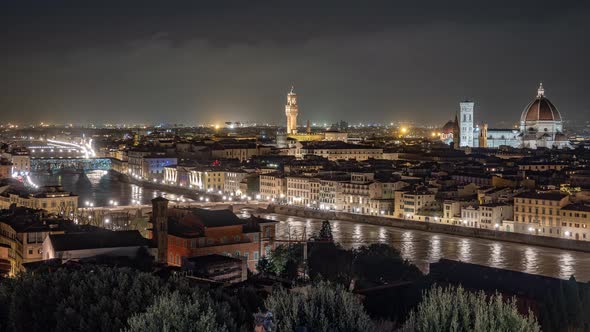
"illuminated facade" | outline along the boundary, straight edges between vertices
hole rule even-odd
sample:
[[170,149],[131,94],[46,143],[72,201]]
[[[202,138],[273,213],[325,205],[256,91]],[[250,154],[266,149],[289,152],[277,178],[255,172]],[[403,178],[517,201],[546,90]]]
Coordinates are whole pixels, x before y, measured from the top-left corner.
[[[501,146],[508,146],[516,148],[528,148],[535,149],[539,147],[554,148],[563,148],[570,147],[569,141],[563,133],[562,118],[560,113],[557,109],[545,96],[545,91],[542,84],[539,85],[536,98],[527,105],[521,114],[520,121],[520,127],[505,129],[493,129],[484,124],[480,127],[474,125],[474,102],[460,102],[460,116],[454,120],[456,125],[452,137],[445,132],[440,138],[447,143],[453,140],[455,148],[466,147],[482,147],[497,148]],[[480,131],[484,129],[484,134]]]
[[293,86],[287,97],[287,103],[285,107],[285,111],[287,119],[287,134],[297,134],[297,119],[298,113],[297,96],[294,92]]
[[460,113],[459,122],[460,132],[460,136],[459,143],[460,147],[473,147],[474,145],[474,107],[474,102],[470,101],[465,101],[460,103]]
[[527,106],[521,114],[520,125],[523,147],[535,149],[538,147],[544,147],[549,148],[556,147],[558,148],[569,147],[569,143],[563,134],[562,119],[560,112],[557,109],[545,96],[545,92],[542,83],[541,83],[538,89],[537,97],[531,102]]

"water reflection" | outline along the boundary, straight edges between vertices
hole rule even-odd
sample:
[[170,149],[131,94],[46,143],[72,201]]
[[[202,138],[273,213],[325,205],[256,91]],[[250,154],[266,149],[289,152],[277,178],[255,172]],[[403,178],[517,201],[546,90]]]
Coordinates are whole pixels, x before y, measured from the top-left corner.
[[503,268],[505,267],[503,254],[502,249],[502,244],[500,243],[493,243],[490,248],[490,252],[489,256],[488,265],[494,267],[499,268]]
[[[537,247],[515,243],[503,242],[424,232],[340,221],[331,222],[334,238],[347,248],[357,247],[374,243],[389,243],[400,251],[402,257],[411,261],[424,271],[428,271],[428,263],[435,262],[442,258],[456,259],[466,262],[561,278],[569,278],[573,273],[579,281],[590,281],[590,253],[586,253],[549,248]],[[321,220],[293,217],[289,227],[306,228],[308,234],[317,234],[321,226]],[[279,224],[277,237],[287,236],[285,224]],[[286,220],[287,216],[273,215],[278,220]]]
[[121,205],[150,204],[150,200],[160,195],[164,195],[170,199],[187,199],[175,194],[142,187],[134,184],[119,181],[112,175],[105,171],[96,170],[80,174],[70,173],[60,174],[33,174],[32,178],[35,183],[44,186],[61,186],[67,191],[73,192],[79,196],[79,205],[82,206],[85,201],[91,202],[96,206],[108,206],[110,201],[116,201]]
[[[415,254],[415,252],[414,233],[410,231],[404,231],[401,236],[401,242],[402,243],[398,244],[400,247],[400,252],[402,256],[403,257],[411,261],[415,261],[417,258]],[[395,244],[391,244],[395,246],[397,246]]]
[[538,272],[538,257],[537,252],[534,248],[530,247],[527,246],[523,254],[523,262],[524,272],[528,273],[537,274]]
[[438,261],[441,257],[441,245],[440,236],[438,235],[433,235],[430,239],[428,249],[427,260],[430,262],[434,261]]
[[[411,261],[424,271],[428,269],[428,263],[436,261],[441,258],[458,259],[467,262],[568,279],[573,273],[579,281],[590,281],[590,253],[586,253],[549,248],[536,247],[514,243],[503,242],[400,229],[339,221],[331,221],[333,237],[346,248],[357,247],[374,243],[388,243],[397,248],[403,257]],[[121,205],[129,205],[138,202],[149,204],[151,199],[163,192],[122,182],[102,171],[94,171],[81,176],[73,174],[35,176],[34,181],[42,185],[62,185],[65,190],[78,194],[81,202],[88,200],[94,202],[95,206],[107,206],[109,200],[116,200]],[[262,217],[280,221],[286,221],[288,217],[291,236],[301,238],[305,230],[307,236],[318,234],[323,220],[267,214]],[[287,223],[283,222],[277,226],[277,237],[287,238]]]
[[560,255],[558,263],[559,269],[559,277],[563,279],[568,279],[573,275],[575,275],[575,268],[574,270],[575,261],[571,253],[565,252]]
[[357,224],[354,226],[354,230],[352,234],[352,242],[356,242],[358,243],[363,242],[362,226],[364,226],[365,225]]
[[471,240],[466,238],[464,238],[459,240],[458,247],[459,248],[458,257],[459,260],[465,262],[470,262],[471,260]]
[[387,233],[385,229],[385,227],[380,227],[379,230],[379,242],[383,243],[386,242],[387,242],[388,237]]

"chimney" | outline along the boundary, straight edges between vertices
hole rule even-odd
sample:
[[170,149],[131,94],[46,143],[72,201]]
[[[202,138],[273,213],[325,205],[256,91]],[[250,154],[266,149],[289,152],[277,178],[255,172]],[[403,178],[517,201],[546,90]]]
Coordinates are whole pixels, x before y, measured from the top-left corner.
[[152,222],[153,226],[152,228],[153,240],[157,247],[158,251],[157,258],[157,262],[162,263],[167,263],[168,247],[168,233],[167,229],[168,223],[168,200],[160,196],[152,199]]

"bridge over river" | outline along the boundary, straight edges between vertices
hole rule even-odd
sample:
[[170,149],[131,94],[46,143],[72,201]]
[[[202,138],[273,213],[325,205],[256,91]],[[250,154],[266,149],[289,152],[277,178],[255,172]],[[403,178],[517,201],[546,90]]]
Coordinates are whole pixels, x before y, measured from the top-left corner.
[[111,169],[111,158],[31,158],[31,172],[45,172],[68,171],[80,172],[80,171],[103,170],[107,171]]

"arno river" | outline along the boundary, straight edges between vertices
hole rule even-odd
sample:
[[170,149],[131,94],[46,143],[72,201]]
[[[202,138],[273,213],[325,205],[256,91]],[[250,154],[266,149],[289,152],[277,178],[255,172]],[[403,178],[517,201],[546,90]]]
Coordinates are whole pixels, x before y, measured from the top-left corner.
[[[423,271],[428,272],[428,263],[435,262],[441,258],[445,258],[483,265],[567,279],[573,274],[578,281],[590,281],[590,253],[571,251],[506,242],[433,233],[341,221],[331,221],[333,237],[345,247],[357,247],[374,243],[388,243],[400,250],[402,256],[415,264]],[[321,225],[321,220],[273,214],[263,214],[262,217],[280,221],[277,237],[288,238],[290,234],[291,239],[301,238],[304,229],[308,235],[317,234]]]
[[[424,271],[428,271],[428,263],[438,261],[440,257],[478,264],[561,278],[569,278],[573,273],[578,281],[590,281],[590,253],[586,253],[497,241],[401,229],[340,221],[332,221],[332,227],[334,238],[346,247],[354,247],[374,243],[388,243],[399,249],[403,257],[411,261]],[[74,192],[80,196],[80,207],[86,201],[93,202],[95,206],[108,206],[110,201],[115,201],[120,205],[130,205],[138,200],[143,204],[149,204],[150,200],[163,192],[141,187],[133,184],[120,182],[104,172],[94,170],[83,177],[77,174],[47,175],[34,176],[34,181],[41,185],[61,185],[66,190]],[[295,217],[273,214],[264,214],[260,216],[279,221],[277,236],[281,238],[300,238],[304,230],[310,235],[317,233],[321,225],[321,220]],[[167,197],[174,199],[175,195],[167,193]]]
[[67,191],[73,192],[79,196],[79,206],[84,207],[86,202],[92,203],[95,206],[108,206],[111,202],[117,202],[118,205],[151,204],[150,200],[160,195],[164,194],[167,198],[175,199],[181,196],[148,188],[144,188],[135,184],[121,182],[105,171],[91,171],[83,175],[69,173],[48,175],[36,174],[32,176],[33,182],[40,185],[51,186],[61,186]]

